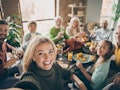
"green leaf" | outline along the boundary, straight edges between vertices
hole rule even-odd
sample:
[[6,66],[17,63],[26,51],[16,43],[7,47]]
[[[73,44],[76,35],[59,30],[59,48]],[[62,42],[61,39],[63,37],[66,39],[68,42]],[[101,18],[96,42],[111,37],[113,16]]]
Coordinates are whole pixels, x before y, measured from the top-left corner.
[[[7,36],[7,42],[11,45],[15,47],[20,47],[20,44],[22,39],[21,34],[22,30],[22,26],[18,25],[18,21],[20,18],[19,17],[14,15],[15,16],[11,16],[7,17],[6,21],[7,20],[9,24],[9,32]],[[11,20],[10,21],[10,19],[11,19]]]

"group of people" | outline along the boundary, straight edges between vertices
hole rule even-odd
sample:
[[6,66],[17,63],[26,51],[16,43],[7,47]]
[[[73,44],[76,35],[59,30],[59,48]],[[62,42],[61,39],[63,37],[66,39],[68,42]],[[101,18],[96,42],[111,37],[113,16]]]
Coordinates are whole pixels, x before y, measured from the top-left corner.
[[[7,22],[3,20],[0,20],[0,73],[0,88],[10,88],[11,90],[15,89],[16,90],[44,90],[69,90],[71,89],[67,86],[68,82],[75,82],[77,87],[75,87],[80,89],[78,90],[102,90],[104,86],[105,87],[106,83],[106,80],[109,72],[111,60],[111,56],[115,53],[115,65],[117,65],[119,71],[120,67],[120,55],[119,57],[120,49],[120,25],[115,32],[116,41],[117,41],[116,45],[113,45],[112,40],[112,31],[108,29],[107,28],[108,22],[106,21],[105,20],[102,24],[102,28],[92,32],[90,36],[95,38],[98,41],[100,41],[97,46],[95,50],[97,58],[96,61],[91,70],[91,74],[88,73],[84,67],[81,62],[76,62],[76,65],[79,69],[80,74],[78,74],[70,70],[68,70],[64,69],[57,64],[56,59],[57,53],[57,49],[55,45],[60,42],[65,40],[74,39],[78,36],[85,34],[84,29],[83,31],[80,27],[80,23],[79,18],[75,17],[71,18],[70,25],[65,29],[66,28],[62,25],[63,21],[63,17],[57,16],[54,21],[55,21],[55,25],[50,29],[49,34],[49,38],[41,35],[41,34],[36,32],[37,24],[33,21],[29,23],[28,28],[30,31],[29,33],[25,35],[23,39],[23,43],[21,49],[17,49],[11,46],[3,40],[7,39],[6,38],[8,32],[8,28],[9,26]],[[23,56],[22,60],[22,64],[23,70],[20,79],[18,79],[14,77],[15,73],[19,73],[19,70],[17,66],[13,67],[11,67],[15,62],[19,60],[19,57],[21,57]],[[104,90],[113,90],[113,88],[119,88],[120,82],[120,73],[118,73],[114,78],[112,84],[110,84],[108,89],[104,88]],[[9,60],[6,59],[7,52],[12,52],[12,49],[16,51],[17,58],[13,58]],[[12,82],[8,85],[7,81]]]

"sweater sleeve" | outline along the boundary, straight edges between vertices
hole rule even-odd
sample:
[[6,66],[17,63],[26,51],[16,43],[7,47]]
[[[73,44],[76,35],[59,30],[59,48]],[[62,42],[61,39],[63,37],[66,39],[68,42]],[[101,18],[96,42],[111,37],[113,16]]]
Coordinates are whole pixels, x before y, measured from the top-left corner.
[[19,80],[16,84],[15,83],[13,87],[20,88],[26,90],[43,90],[39,87],[41,87],[38,81],[35,79],[33,74],[31,73],[25,73],[22,77],[20,81]]
[[56,44],[59,40],[60,39],[56,39],[56,37],[58,33],[58,31],[54,28],[56,27],[54,27],[50,29],[49,35],[50,39],[52,39]]

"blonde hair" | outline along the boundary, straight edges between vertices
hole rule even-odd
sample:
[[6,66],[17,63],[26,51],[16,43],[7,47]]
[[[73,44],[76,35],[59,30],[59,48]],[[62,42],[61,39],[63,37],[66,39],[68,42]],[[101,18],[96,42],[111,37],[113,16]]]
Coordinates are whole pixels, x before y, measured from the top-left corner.
[[[31,41],[28,46],[24,54],[23,61],[23,72],[26,72],[27,71],[30,64],[32,62],[35,51],[36,48],[41,44],[46,43],[46,42],[51,44],[53,47],[54,52],[56,49],[56,47],[54,43],[53,44],[53,40],[52,42],[49,38],[42,36],[35,36]],[[56,57],[55,56],[55,58],[56,58]]]
[[80,28],[80,22],[79,18],[74,16],[74,17],[71,18],[70,22],[70,26],[71,28],[75,20],[76,21],[78,22],[78,28]]

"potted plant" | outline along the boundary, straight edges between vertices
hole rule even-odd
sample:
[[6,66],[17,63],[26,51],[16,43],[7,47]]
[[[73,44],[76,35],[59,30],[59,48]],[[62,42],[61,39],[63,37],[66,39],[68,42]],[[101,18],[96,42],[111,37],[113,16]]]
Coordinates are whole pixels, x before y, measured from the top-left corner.
[[112,10],[114,14],[112,18],[114,22],[113,25],[113,30],[115,28],[119,19],[120,15],[120,5],[118,1],[117,5],[115,2],[113,5],[113,6]]
[[19,19],[21,19],[17,16],[9,16],[9,18],[8,16],[6,20],[9,24],[9,32],[7,36],[7,41],[6,39],[7,43],[8,43],[13,46],[16,47],[20,47],[22,40],[22,28],[19,24]]

